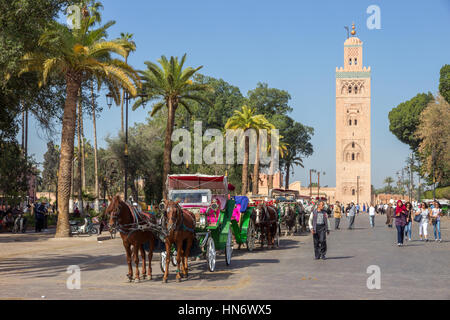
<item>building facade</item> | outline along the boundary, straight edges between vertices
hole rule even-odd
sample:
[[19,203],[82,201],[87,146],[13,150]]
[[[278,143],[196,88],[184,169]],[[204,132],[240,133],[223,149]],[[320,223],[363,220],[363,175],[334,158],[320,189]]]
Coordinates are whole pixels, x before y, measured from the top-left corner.
[[363,42],[355,36],[355,28],[353,24],[352,36],[347,39],[344,44],[344,67],[336,68],[336,194],[336,199],[342,203],[371,203],[371,69],[363,66]]

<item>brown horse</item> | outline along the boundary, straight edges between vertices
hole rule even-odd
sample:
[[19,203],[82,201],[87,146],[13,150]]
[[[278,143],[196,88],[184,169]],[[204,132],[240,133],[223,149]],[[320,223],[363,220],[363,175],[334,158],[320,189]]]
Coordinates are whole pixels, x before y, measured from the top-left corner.
[[127,275],[129,282],[133,281],[132,257],[136,265],[134,282],[140,282],[139,263],[139,251],[141,255],[143,263],[142,269],[143,279],[146,279],[147,274],[146,269],[146,261],[144,244],[149,242],[148,267],[149,279],[152,280],[152,271],[151,264],[155,242],[155,235],[146,228],[143,230],[138,230],[139,226],[144,226],[149,222],[156,225],[156,219],[153,217],[148,217],[142,214],[137,214],[135,218],[133,218],[133,214],[130,207],[120,199],[120,196],[117,196],[110,200],[110,204],[105,211],[105,214],[110,214],[109,226],[111,227],[115,225],[121,236],[126,253],[128,266],[129,271]]
[[[188,259],[195,235],[195,222],[196,224],[195,216],[190,212],[181,208],[179,202],[175,202],[168,200],[164,200],[164,216],[162,226],[166,231],[167,235],[165,239],[166,254],[166,265],[163,282],[167,283],[168,276],[169,272],[170,252],[173,244],[175,244],[177,253],[177,273],[176,278],[177,282],[180,282],[182,277],[188,278]],[[183,249],[183,244],[186,240],[186,246],[184,251]],[[181,275],[181,271],[183,272],[183,276]]]
[[274,247],[275,242],[275,238],[278,228],[277,218],[278,218],[277,210],[273,207],[264,203],[259,203],[255,210],[256,214],[256,219],[255,223],[257,228],[260,228],[261,234],[261,248],[265,247],[264,246],[264,241],[267,237],[268,246]]

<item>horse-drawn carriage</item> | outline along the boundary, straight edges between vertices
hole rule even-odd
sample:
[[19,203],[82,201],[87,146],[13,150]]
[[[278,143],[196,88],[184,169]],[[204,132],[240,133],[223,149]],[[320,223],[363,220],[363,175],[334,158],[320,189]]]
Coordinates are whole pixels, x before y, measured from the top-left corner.
[[280,224],[286,226],[286,235],[289,233],[294,234],[301,230],[306,231],[306,217],[307,213],[300,198],[299,192],[295,190],[279,189],[271,189],[270,192],[270,196],[276,203],[280,218]]
[[276,207],[275,201],[269,200],[267,196],[257,195],[253,195],[249,197],[250,199],[250,206],[253,207],[253,212],[252,216],[255,228],[256,235],[255,236],[256,239],[260,239],[261,247],[265,244],[272,246],[276,245],[278,247],[280,243],[280,236],[281,232],[280,221],[280,216],[278,211]]
[[254,213],[254,208],[249,205],[249,198],[245,196],[235,196],[234,199],[236,205],[231,219],[231,225],[234,236],[239,250],[242,244],[246,244],[247,250],[249,251],[253,251],[257,237],[257,230],[255,224],[256,219]]
[[[215,270],[217,251],[224,251],[226,265],[231,265],[231,260],[233,247],[232,238],[231,219],[235,207],[235,203],[233,199],[229,199],[227,177],[196,174],[192,175],[180,174],[182,175],[169,175],[167,179],[168,195],[168,200],[178,204],[182,209],[191,213],[195,219],[195,226],[194,230],[195,237],[192,255],[202,256],[206,259],[208,270],[212,272]],[[166,210],[164,202],[159,210]],[[167,256],[163,254],[161,261]],[[175,249],[171,249],[172,254]]]

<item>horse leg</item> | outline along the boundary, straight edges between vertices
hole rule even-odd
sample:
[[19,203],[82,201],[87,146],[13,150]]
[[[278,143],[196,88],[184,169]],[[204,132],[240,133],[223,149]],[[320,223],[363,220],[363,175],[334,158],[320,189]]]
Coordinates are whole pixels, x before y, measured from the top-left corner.
[[176,280],[177,282],[181,282],[181,272],[180,263],[182,259],[182,248],[183,242],[182,240],[178,240],[177,243],[177,258],[176,256],[177,264],[177,271]]
[[166,250],[166,267],[163,279],[163,283],[167,283],[168,276],[169,272],[170,256],[170,254],[171,244],[172,244],[168,239],[165,244]]
[[146,263],[146,255],[144,247],[144,245],[143,243],[140,247],[140,250],[143,264],[142,265],[142,269],[143,279],[145,280],[147,278]]
[[151,266],[153,254],[155,244],[155,240],[154,238],[149,241],[150,242],[149,244],[148,263],[148,270],[149,280],[152,280],[152,268]]
[[139,262],[139,251],[141,247],[140,245],[135,245],[137,244],[133,245],[133,254],[135,265],[135,273],[136,277],[135,278],[135,282],[140,282]]
[[193,236],[190,236],[187,240],[186,250],[184,253],[184,269],[184,276],[187,280],[188,276],[188,258],[190,254],[190,250],[192,246],[193,240]]
[[125,244],[124,242],[124,245],[126,252],[128,268],[128,272],[127,276],[130,283],[133,279],[132,260],[132,256],[131,247],[130,249],[131,245],[129,244]]

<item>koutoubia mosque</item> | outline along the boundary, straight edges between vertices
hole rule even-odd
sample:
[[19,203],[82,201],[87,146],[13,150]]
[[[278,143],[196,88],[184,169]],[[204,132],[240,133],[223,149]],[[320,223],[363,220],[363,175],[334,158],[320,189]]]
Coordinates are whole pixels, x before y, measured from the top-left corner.
[[[346,204],[352,202],[361,204],[365,203],[369,204],[372,202],[371,195],[371,68],[363,66],[363,42],[356,35],[356,29],[353,23],[351,34],[344,43],[344,62],[343,67],[336,67],[336,188],[330,187],[313,188],[312,193],[313,199],[319,196],[333,203],[337,201]],[[300,181],[296,181],[290,184],[289,189],[300,191],[300,195],[310,196],[311,192],[306,183],[303,187]],[[261,194],[268,194],[267,177],[262,175],[259,189]],[[282,177],[277,176],[274,180],[274,188],[280,187],[282,183]]]
[[344,43],[344,67],[336,68],[336,191],[335,196],[337,200],[343,203],[371,203],[371,68],[363,66],[363,42],[355,36],[356,32],[353,24],[351,35]]

